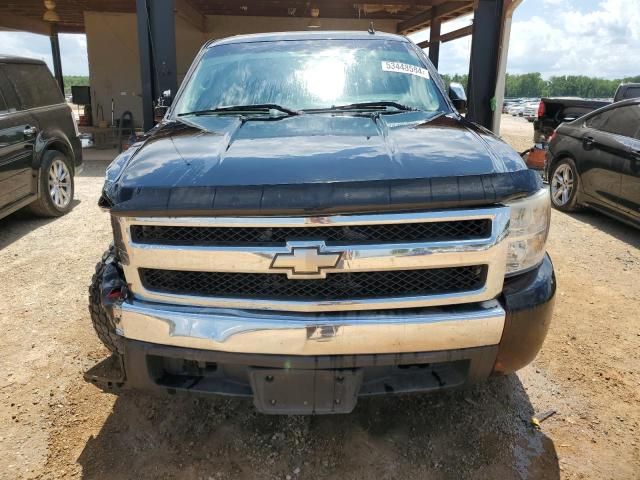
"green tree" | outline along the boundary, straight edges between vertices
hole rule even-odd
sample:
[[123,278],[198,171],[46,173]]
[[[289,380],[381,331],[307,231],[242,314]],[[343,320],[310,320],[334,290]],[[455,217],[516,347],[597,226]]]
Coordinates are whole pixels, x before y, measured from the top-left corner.
[[71,94],[71,86],[86,86],[90,85],[88,76],[65,76],[63,77],[65,89],[65,95]]

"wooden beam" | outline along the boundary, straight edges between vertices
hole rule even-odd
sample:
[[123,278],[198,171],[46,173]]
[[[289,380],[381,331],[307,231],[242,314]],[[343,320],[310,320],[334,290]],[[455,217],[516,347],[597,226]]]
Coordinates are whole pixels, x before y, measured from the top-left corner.
[[459,29],[449,32],[440,36],[440,41],[443,43],[447,42],[467,36],[471,35],[473,31],[473,25],[469,25]]
[[[435,40],[444,43],[467,36],[472,34],[473,30],[473,24],[441,35]],[[417,44],[420,48],[428,48],[430,45],[430,41],[424,41]]]
[[435,13],[429,10],[419,14],[411,18],[398,23],[397,28],[397,32],[401,34],[405,34],[424,29],[430,26],[432,18],[447,18],[469,13],[473,11],[473,2],[468,0],[461,1],[452,1],[436,6]]
[[175,14],[197,28],[201,32],[206,32],[206,21],[205,17],[199,9],[189,0],[175,0]]
[[50,35],[50,27],[48,23],[23,16],[14,15],[10,13],[0,10],[0,30],[12,30],[23,31],[45,35]]

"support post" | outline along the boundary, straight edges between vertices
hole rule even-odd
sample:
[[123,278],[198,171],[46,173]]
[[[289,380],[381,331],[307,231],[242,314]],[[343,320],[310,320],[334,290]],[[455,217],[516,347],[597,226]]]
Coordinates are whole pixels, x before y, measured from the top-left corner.
[[61,55],[59,43],[58,32],[57,25],[53,22],[50,27],[50,40],[54,71],[54,76],[60,88],[64,97],[65,92],[61,61]]
[[139,45],[139,58],[141,70],[142,106],[143,116],[142,121],[143,129],[146,131],[153,127],[154,123],[153,107],[154,93],[154,89],[152,83],[154,82],[149,30],[149,14],[146,0],[136,0],[137,25]]
[[433,64],[436,69],[438,68],[439,58],[440,44],[441,24],[441,20],[436,14],[436,7],[432,7],[432,19],[430,25],[429,53],[429,58]]
[[498,76],[500,46],[503,17],[504,0],[478,0],[474,16],[470,65],[468,89],[468,109],[467,118],[489,129],[493,128],[493,120],[496,113],[496,102],[495,95]]
[[166,90],[170,90],[174,96],[177,89],[176,43],[175,36],[174,0],[136,0],[137,23],[139,44],[139,53],[141,69],[142,96],[143,106],[143,127],[146,131],[154,126],[154,101]]
[[496,113],[493,119],[492,131],[499,134],[501,125],[501,114],[504,101],[506,78],[506,69],[513,12],[522,2],[522,0],[506,0],[503,15],[503,20],[500,49],[500,54],[498,70],[498,76],[496,84]]

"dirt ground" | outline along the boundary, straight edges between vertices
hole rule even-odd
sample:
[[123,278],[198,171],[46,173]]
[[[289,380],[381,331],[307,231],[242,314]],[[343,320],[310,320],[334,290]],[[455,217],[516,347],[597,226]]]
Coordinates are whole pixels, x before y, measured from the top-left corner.
[[[82,373],[108,355],[92,331],[87,308],[87,286],[95,264],[110,240],[108,217],[96,207],[106,162],[91,162],[77,180],[76,205],[68,216],[52,221],[15,214],[0,222],[0,478],[179,479],[318,479],[501,478],[640,479],[640,258],[640,232],[592,212],[567,215],[554,211],[548,248],[554,262],[559,286],[554,319],[546,342],[536,361],[515,375],[494,379],[465,391],[363,400],[351,415],[323,417],[271,417],[257,414],[249,401],[184,397],[154,398],[132,392],[118,396],[102,392],[82,380]],[[502,134],[520,151],[528,146],[532,127],[525,120],[506,117]],[[530,423],[531,416],[553,410],[557,412],[536,429]]]

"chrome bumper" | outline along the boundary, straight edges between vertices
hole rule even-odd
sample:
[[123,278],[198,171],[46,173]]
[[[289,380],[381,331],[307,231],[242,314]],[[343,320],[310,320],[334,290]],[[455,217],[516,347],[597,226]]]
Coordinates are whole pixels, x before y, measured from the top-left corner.
[[255,354],[302,355],[345,355],[440,351],[494,345],[500,342],[505,320],[505,311],[496,300],[453,309],[391,310],[387,312],[369,312],[325,314],[308,314],[263,312],[166,305],[136,301],[122,304],[114,309],[117,333],[129,339],[164,345],[227,352]]

